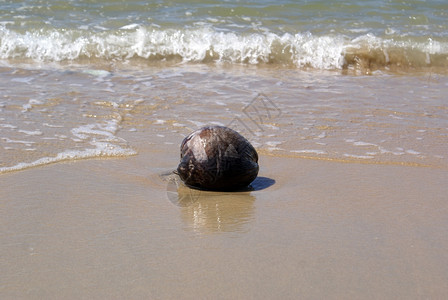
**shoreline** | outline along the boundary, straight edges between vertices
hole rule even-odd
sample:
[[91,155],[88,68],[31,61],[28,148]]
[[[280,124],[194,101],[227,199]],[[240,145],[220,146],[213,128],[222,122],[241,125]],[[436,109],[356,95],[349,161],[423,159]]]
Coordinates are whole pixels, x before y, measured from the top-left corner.
[[[441,298],[448,292],[448,273],[446,200],[448,176],[446,151],[445,76],[429,83],[427,77],[373,76],[346,76],[250,68],[212,69],[208,66],[141,70],[118,73],[91,70],[75,72],[38,70],[3,75],[0,130],[5,136],[0,142],[5,150],[4,164],[20,163],[74,151],[71,160],[0,174],[0,224],[3,228],[0,245],[0,298],[208,298],[215,296],[250,299],[271,298],[296,299],[298,295],[308,298]],[[259,178],[265,181],[252,191],[233,193],[199,192],[169,184],[162,176],[179,164],[179,144],[191,130],[209,123],[222,125],[237,124],[243,131],[238,130],[255,146],[260,158]],[[114,150],[135,151],[137,155],[113,158]],[[89,148],[98,159],[79,159]]]
[[[328,160],[443,167],[448,168],[445,145],[447,138],[447,119],[443,96],[447,88],[445,77],[438,77],[432,82],[421,76],[337,76],[313,73],[251,68],[218,68],[183,66],[175,68],[133,71],[118,73],[89,70],[70,72],[39,70],[17,74],[0,74],[6,80],[0,87],[4,92],[0,106],[3,116],[0,120],[0,145],[5,151],[0,163],[0,171],[19,165],[91,157],[131,155],[145,141],[155,147],[160,143],[178,144],[187,133],[207,124],[230,126],[248,138],[260,152],[270,155]],[[49,79],[56,80],[53,86],[46,84]],[[14,81],[14,89],[9,82]]]

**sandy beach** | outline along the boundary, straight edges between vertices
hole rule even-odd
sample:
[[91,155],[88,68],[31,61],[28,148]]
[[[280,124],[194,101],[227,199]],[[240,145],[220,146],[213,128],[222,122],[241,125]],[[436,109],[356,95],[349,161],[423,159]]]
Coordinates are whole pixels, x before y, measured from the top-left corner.
[[121,159],[89,160],[55,164],[2,175],[0,186],[2,202],[0,212],[1,227],[0,246],[0,294],[2,299],[124,299],[276,299],[393,299],[442,299],[448,291],[447,187],[448,173],[445,169],[379,164],[346,163],[260,155],[260,176],[271,181],[255,191],[232,193],[195,192],[191,201],[182,205],[173,201],[176,192],[161,175],[177,164],[177,147],[163,146],[162,151],[139,148],[140,155]]
[[[448,290],[448,6],[442,1],[297,1],[287,0],[241,1],[111,1],[9,0],[0,4],[0,299],[372,299],[446,299]],[[258,150],[260,173],[248,189],[236,192],[207,192],[186,188],[173,172],[179,163],[181,141],[191,132],[207,125],[227,126],[243,135]]]

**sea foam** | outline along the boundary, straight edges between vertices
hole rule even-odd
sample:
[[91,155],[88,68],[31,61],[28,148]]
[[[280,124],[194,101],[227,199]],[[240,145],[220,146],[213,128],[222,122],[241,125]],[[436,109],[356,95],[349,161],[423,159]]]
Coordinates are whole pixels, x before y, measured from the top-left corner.
[[0,25],[0,59],[26,58],[38,61],[73,61],[85,58],[95,58],[107,60],[127,60],[138,58],[153,60],[169,60],[175,58],[184,62],[222,62],[256,64],[265,63],[291,65],[301,68],[307,67],[326,70],[346,68],[364,61],[366,65],[376,64],[383,67],[394,65],[406,65],[421,66],[434,65],[447,66],[448,41],[429,39],[425,41],[409,37],[405,39],[383,38],[368,34],[364,34],[352,39],[342,35],[326,35],[320,36],[309,33],[273,33],[268,31],[251,33],[245,33],[219,30],[209,26],[178,29],[153,26],[141,26],[137,24],[131,24],[116,30],[93,31],[77,29],[52,29],[30,30],[23,33],[17,32]]
[[33,167],[35,167],[63,161],[102,157],[115,157],[135,155],[137,153],[131,149],[125,149],[113,144],[107,143],[96,143],[94,148],[75,151],[76,150],[69,150],[59,153],[54,157],[44,157],[36,160],[32,162],[22,162],[10,167],[0,167],[0,174],[8,172],[21,170]]
[[[138,153],[134,150],[127,146],[127,142],[115,135],[119,127],[120,119],[112,119],[101,123],[94,123],[79,126],[71,129],[72,139],[80,145],[84,145],[82,149],[66,149],[52,156],[47,156],[39,158],[31,162],[20,162],[12,166],[0,167],[0,174],[13,171],[21,170],[29,168],[63,161],[84,159],[91,158],[131,156]],[[24,144],[28,147],[32,145],[39,145],[39,141],[34,141],[14,140],[5,137],[1,139],[6,143],[15,144]],[[32,131],[18,130],[22,133],[32,137],[44,134],[39,130]],[[37,150],[29,148],[28,150]],[[66,135],[64,138],[68,138]]]

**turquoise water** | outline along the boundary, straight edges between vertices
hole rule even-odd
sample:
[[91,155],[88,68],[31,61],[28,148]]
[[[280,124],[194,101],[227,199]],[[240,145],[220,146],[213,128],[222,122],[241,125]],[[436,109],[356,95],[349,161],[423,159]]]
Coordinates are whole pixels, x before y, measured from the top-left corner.
[[227,1],[103,1],[84,1],[29,0],[25,1],[3,1],[0,7],[0,58],[5,61],[18,60],[69,62],[97,59],[104,61],[126,61],[138,59],[151,63],[160,61],[214,63],[272,64],[282,66],[328,70],[352,69],[391,70],[417,70],[430,68],[443,72],[448,65],[448,4],[444,1]]

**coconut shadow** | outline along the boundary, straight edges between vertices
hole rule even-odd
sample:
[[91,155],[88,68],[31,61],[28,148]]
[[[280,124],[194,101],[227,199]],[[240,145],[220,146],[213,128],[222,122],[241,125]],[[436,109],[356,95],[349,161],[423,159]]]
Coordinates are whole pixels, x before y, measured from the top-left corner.
[[223,192],[230,193],[239,192],[243,192],[258,191],[263,190],[275,184],[275,180],[271,178],[259,176],[257,176],[248,186],[244,187],[240,187],[233,189],[232,188],[226,189],[211,189],[201,188],[193,186],[187,185],[184,183],[188,188],[200,191],[217,192]]
[[270,187],[276,183],[276,182],[274,179],[266,177],[260,176],[258,176],[247,188],[248,191],[258,191],[263,190]]
[[165,176],[167,183],[167,195],[170,201],[177,206],[188,206],[195,202],[200,198],[227,196],[232,194],[239,195],[243,195],[247,193],[247,196],[250,196],[250,192],[263,190],[275,184],[275,180],[267,177],[259,176],[247,187],[231,190],[206,190],[188,186],[184,184],[177,174],[173,172],[169,176]]

